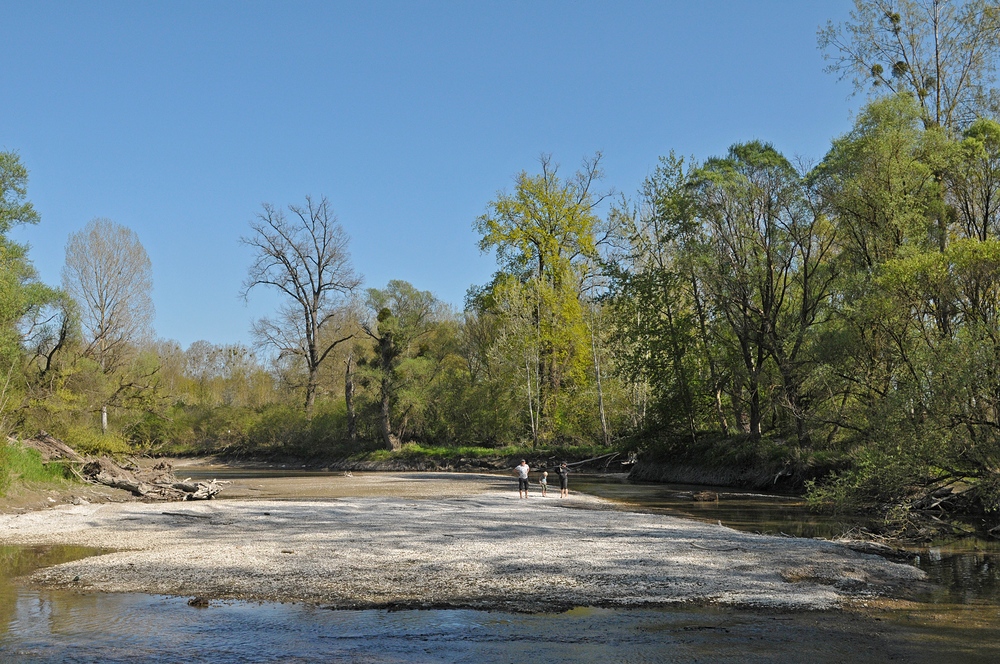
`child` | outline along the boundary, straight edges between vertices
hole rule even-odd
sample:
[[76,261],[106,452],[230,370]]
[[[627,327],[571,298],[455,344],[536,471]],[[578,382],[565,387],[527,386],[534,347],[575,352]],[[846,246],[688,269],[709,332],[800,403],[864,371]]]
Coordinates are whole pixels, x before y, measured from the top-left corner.
[[543,471],[541,478],[539,482],[541,490],[541,496],[544,497],[546,496],[547,482],[547,477],[548,473]]

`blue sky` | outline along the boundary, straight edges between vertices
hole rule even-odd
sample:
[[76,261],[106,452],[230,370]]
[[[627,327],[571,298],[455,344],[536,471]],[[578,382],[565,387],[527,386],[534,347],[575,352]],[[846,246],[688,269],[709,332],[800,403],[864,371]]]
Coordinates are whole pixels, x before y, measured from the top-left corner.
[[496,266],[491,256],[479,254],[473,221],[520,170],[536,171],[540,153],[551,153],[567,175],[596,150],[604,152],[605,186],[631,195],[669,150],[701,159],[723,153],[732,142],[768,140],[788,156],[819,160],[834,137],[847,131],[860,99],[850,97],[851,86],[826,73],[815,35],[821,23],[846,20],[851,2],[782,0],[671,2],[28,2],[0,0],[4,28],[0,48],[0,149],[17,151],[30,172],[29,196],[42,218],[40,225],[15,230],[14,238],[31,244],[31,256],[44,282],[59,284],[67,237],[97,216],[134,228],[153,262],[156,335],[188,345],[201,338],[216,343],[250,342],[250,321],[273,311],[277,300],[261,291],[244,303],[238,294],[252,255],[238,242],[264,201],[280,206],[326,195],[351,239],[353,262],[371,287],[402,278],[459,308],[469,285],[486,283]]

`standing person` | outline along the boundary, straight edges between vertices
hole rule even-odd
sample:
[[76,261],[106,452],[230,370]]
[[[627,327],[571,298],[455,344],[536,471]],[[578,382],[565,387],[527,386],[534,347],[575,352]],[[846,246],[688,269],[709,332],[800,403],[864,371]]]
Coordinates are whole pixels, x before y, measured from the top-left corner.
[[541,477],[539,481],[541,492],[541,497],[546,497],[547,489],[547,478],[548,474],[547,472],[543,472]]
[[516,466],[515,469],[518,477],[519,497],[526,499],[528,496],[528,476],[530,469],[525,459],[522,459],[520,465]]
[[569,470],[566,462],[564,462],[556,469],[560,482],[560,497],[568,497],[568,478]]

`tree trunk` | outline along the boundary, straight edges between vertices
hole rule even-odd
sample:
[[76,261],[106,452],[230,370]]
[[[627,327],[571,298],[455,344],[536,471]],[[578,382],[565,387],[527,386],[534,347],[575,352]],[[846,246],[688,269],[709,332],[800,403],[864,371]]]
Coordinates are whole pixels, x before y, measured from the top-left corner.
[[610,444],[610,436],[605,409],[600,362],[597,345],[596,318],[593,309],[593,303],[591,303],[591,337],[593,357],[595,369],[596,384],[598,400],[598,407],[602,431],[603,442],[606,446]]
[[[677,333],[672,309],[669,298],[663,311],[667,319],[673,366],[681,391],[682,401],[686,414],[689,431],[693,442],[697,442],[697,432],[696,413],[684,363],[684,352],[677,340]],[[602,402],[602,421],[604,416]]]
[[527,396],[529,416],[532,435],[532,445],[537,447],[538,437],[536,415],[532,399],[533,399],[531,385],[531,372],[529,358],[526,353],[525,359],[527,386]]
[[102,405],[101,410],[101,418],[102,434],[106,434],[108,428],[107,405]]
[[353,354],[348,355],[345,377],[345,402],[347,414],[347,427],[349,440],[354,443],[357,438],[357,431],[356,416],[353,397],[354,393],[353,370]]
[[753,382],[749,388],[750,393],[749,414],[749,434],[756,439],[760,438],[762,433],[762,421],[763,417],[760,398],[760,392],[758,383],[756,378],[752,378]]
[[306,391],[305,410],[307,418],[311,418],[312,416],[318,384],[318,367],[310,367],[307,382]]
[[393,451],[401,449],[401,441],[392,432],[390,418],[390,389],[388,377],[383,377],[382,382],[380,412],[380,432],[386,449]]

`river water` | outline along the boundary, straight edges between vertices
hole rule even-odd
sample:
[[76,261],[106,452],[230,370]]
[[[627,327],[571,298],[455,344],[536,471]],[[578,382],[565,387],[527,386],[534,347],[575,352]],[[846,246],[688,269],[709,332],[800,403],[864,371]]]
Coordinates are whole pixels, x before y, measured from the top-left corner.
[[[526,659],[583,662],[883,662],[1000,662],[1000,547],[987,542],[968,542],[912,550],[913,562],[942,584],[915,602],[873,607],[869,610],[821,612],[767,612],[703,606],[637,610],[582,608],[559,614],[516,614],[462,610],[400,611],[333,611],[302,605],[235,602],[214,603],[208,608],[189,607],[185,598],[129,594],[80,593],[32,589],[16,580],[37,568],[101,553],[80,547],[0,547],[0,662],[424,662],[520,662]],[[835,537],[857,524],[811,514],[797,498],[726,492],[720,502],[694,503],[689,496],[690,487],[627,483],[618,478],[574,476],[572,488],[615,500],[624,509],[639,509],[709,520],[745,530],[808,537]]]

